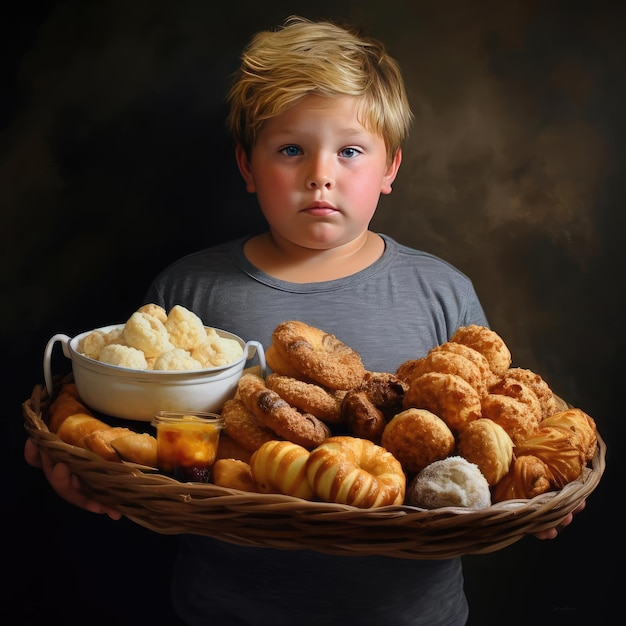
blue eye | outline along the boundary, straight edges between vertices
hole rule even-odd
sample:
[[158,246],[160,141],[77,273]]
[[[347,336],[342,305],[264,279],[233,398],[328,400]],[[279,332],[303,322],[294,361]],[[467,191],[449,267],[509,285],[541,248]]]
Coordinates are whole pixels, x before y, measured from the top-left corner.
[[301,150],[296,146],[295,145],[291,145],[283,148],[280,150],[287,156],[296,156],[300,154],[301,154]]
[[348,148],[345,148],[340,151],[340,155],[345,158],[350,159],[355,157],[360,154],[360,151],[355,148],[351,147],[346,147]]

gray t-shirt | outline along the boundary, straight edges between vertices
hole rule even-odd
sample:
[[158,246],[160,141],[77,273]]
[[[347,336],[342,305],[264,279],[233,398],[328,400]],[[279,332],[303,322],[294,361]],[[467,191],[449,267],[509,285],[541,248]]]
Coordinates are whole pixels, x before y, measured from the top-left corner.
[[[425,355],[429,349],[448,340],[460,325],[488,324],[470,279],[450,264],[430,254],[405,247],[384,235],[385,251],[381,258],[369,267],[353,275],[336,280],[303,284],[285,282],[266,275],[248,262],[243,253],[244,238],[185,256],[163,271],[154,281],[144,299],[169,309],[178,303],[197,313],[205,324],[232,332],[246,340],[256,340],[269,347],[273,329],[283,320],[298,319],[333,334],[360,353],[367,370],[393,373],[402,362]],[[466,622],[468,610],[464,594],[460,559],[433,561],[379,557],[341,557],[312,552],[243,547],[204,537],[181,535],[178,562],[173,583],[173,599],[180,616],[191,625],[219,624],[280,625],[388,625],[460,626]]]

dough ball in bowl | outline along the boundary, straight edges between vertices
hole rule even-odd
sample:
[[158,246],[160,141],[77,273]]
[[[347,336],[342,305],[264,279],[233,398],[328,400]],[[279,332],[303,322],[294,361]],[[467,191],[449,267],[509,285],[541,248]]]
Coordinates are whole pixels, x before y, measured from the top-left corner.
[[476,465],[459,456],[451,456],[432,463],[422,470],[411,482],[407,490],[406,500],[408,504],[427,509],[432,509],[450,506],[468,508],[478,510],[491,506],[491,496],[489,486],[486,479]]

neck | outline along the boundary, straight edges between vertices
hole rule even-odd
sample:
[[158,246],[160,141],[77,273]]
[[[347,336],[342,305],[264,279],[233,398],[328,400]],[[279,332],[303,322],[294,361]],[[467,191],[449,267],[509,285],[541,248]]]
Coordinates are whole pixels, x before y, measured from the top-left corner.
[[363,236],[343,246],[329,249],[313,249],[301,247],[279,239],[268,232],[251,238],[245,245],[244,252],[249,261],[262,271],[276,278],[290,282],[300,283],[319,282],[346,277],[364,269],[379,259],[384,250],[384,243],[380,236],[370,231],[366,231]]

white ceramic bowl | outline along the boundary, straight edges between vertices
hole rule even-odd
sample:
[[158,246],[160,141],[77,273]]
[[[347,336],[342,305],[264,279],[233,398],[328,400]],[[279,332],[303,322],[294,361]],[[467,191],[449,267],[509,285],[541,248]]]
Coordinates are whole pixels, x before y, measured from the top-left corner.
[[[71,338],[64,334],[56,334],[48,340],[44,354],[44,376],[48,393],[52,393],[54,385],[51,359],[55,344],[60,341],[64,356],[71,360],[73,377],[81,399],[89,408],[113,417],[141,421],[151,421],[157,411],[168,410],[219,412],[226,400],[233,397],[247,361],[257,356],[261,371],[261,375],[265,377],[266,365],[263,346],[257,341],[244,342],[240,337],[226,331],[215,329],[220,336],[236,340],[242,346],[243,356],[236,362],[223,366],[198,370],[178,371],[135,370],[103,363],[80,354],[77,348],[82,339],[92,331],[88,331]],[[100,329],[104,332],[122,328],[123,324],[104,327]]]

